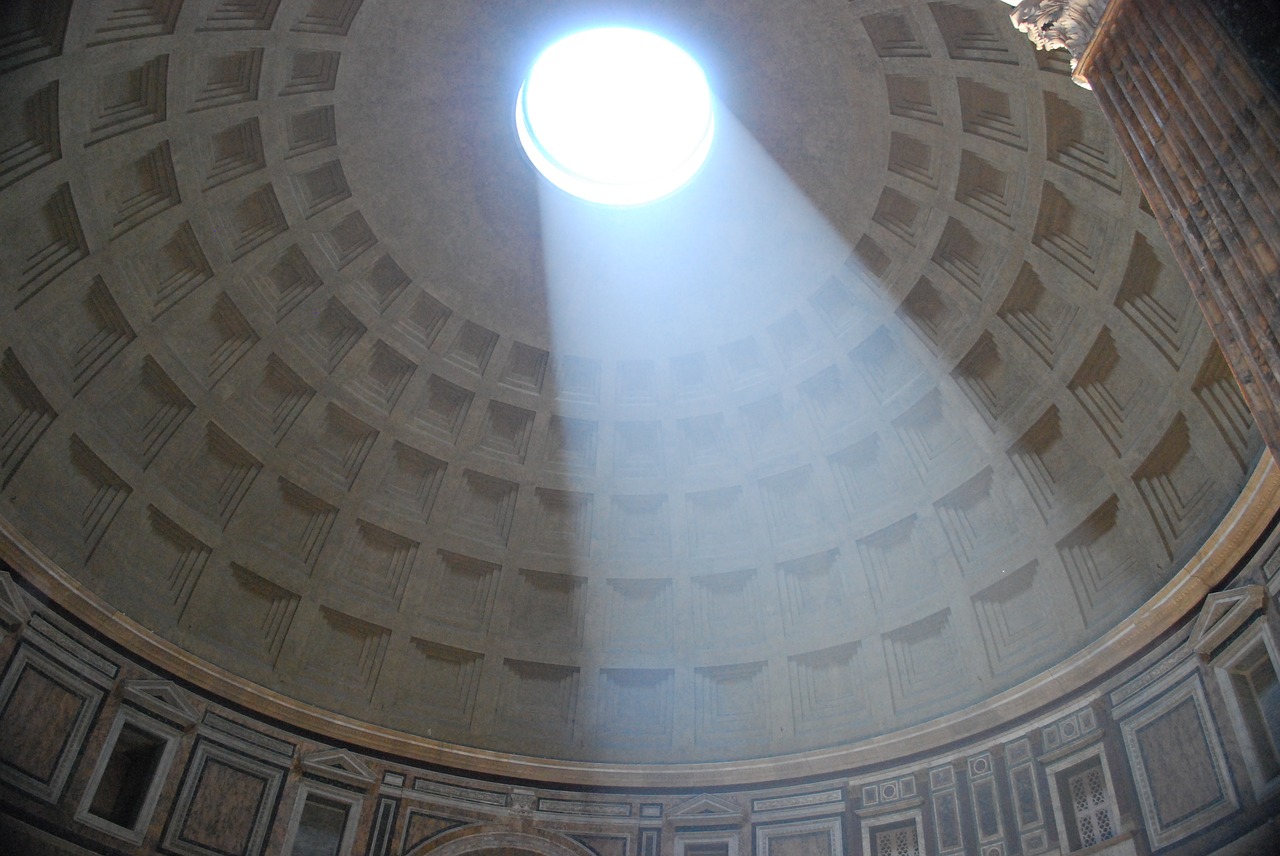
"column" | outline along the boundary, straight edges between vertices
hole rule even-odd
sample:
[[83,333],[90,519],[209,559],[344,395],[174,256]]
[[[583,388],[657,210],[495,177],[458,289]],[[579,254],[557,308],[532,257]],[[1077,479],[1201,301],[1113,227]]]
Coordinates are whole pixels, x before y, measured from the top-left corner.
[[[1072,54],[1075,80],[1093,89],[1231,368],[1273,454],[1280,451],[1280,104],[1210,8],[1208,0],[1025,0],[1012,12],[1011,19],[1039,48],[1067,48]],[[1259,14],[1267,14],[1268,3],[1260,3]]]

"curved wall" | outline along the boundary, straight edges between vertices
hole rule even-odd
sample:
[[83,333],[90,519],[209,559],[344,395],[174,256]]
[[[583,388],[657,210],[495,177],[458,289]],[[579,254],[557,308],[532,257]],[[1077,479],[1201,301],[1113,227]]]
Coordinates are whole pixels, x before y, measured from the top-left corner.
[[[681,856],[691,853],[826,856],[883,856],[894,841],[930,853],[1029,853],[1185,854],[1266,852],[1279,841],[1280,768],[1251,723],[1251,696],[1235,676],[1280,670],[1277,594],[1280,590],[1280,539],[1267,516],[1222,536],[1249,554],[1230,582],[1196,609],[1204,589],[1183,603],[1194,608],[1178,626],[1082,691],[1059,696],[1032,716],[1006,722],[993,715],[982,734],[838,771],[750,785],[698,785],[687,773],[677,788],[619,787],[585,781],[579,788],[465,774],[326,740],[233,706],[126,652],[50,604],[22,578],[0,575],[0,802],[0,828],[19,853],[167,853],[200,856],[296,852],[299,840],[333,844],[332,852],[406,856],[533,853],[548,856]],[[134,813],[112,815],[111,801],[98,799],[125,726],[149,736],[157,747],[152,775],[139,772]],[[1100,825],[1091,846],[1072,809],[1072,785],[1080,775],[1093,784],[1087,807]]]
[[773,226],[811,251],[788,257],[742,212],[688,220],[739,252],[706,252],[671,280],[679,312],[588,314],[613,339],[593,345],[556,313],[556,202],[538,196],[493,118],[507,109],[501,82],[545,31],[590,8],[484,10],[365,1],[17,3],[3,9],[0,193],[4,206],[0,467],[6,573],[0,574],[0,829],[21,853],[260,854],[266,852],[544,856],[882,856],[886,853],[1244,853],[1274,848],[1280,781],[1273,694],[1279,680],[1275,463],[1257,456],[1255,428],[1103,125],[1056,55],[1031,54],[987,2],[778,4],[645,10],[708,51],[724,104],[780,193]]

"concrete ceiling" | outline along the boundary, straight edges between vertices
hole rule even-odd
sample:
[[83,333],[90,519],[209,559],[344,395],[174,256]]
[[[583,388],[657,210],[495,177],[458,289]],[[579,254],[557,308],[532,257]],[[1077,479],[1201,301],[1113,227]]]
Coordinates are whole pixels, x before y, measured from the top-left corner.
[[[127,616],[198,656],[273,691],[362,721],[461,746],[576,760],[679,763],[785,755],[874,737],[964,709],[1046,671],[1126,620],[1201,543],[1239,491],[1259,451],[1255,430],[1188,289],[1088,93],[1070,82],[1065,57],[1033,52],[997,0],[863,0],[677,3],[492,3],[323,0],[46,2],[11,5],[0,50],[0,255],[9,310],[0,319],[0,512],[50,558]],[[543,188],[517,149],[510,113],[521,76],[538,49],[560,33],[596,21],[647,23],[702,58],[722,105],[719,142],[705,171],[686,192],[649,208],[607,212]]]

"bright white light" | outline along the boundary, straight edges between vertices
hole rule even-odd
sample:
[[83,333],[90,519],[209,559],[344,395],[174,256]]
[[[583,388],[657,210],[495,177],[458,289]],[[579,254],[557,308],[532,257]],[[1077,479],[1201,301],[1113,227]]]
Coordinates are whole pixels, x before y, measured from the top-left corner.
[[586,200],[613,205],[634,205],[664,197],[690,181],[710,151],[714,128],[711,93],[704,72],[689,55],[669,41],[646,31],[614,27],[580,31],[552,44],[536,60],[519,93],[516,108],[517,130],[523,147],[536,168],[557,187]]

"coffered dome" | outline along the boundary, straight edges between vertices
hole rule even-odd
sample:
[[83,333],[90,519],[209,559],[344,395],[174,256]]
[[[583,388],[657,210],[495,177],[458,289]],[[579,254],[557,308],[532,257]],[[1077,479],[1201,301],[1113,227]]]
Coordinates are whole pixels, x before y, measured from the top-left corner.
[[[1026,686],[1065,691],[1094,677],[1082,661],[1184,565],[1238,494],[1261,448],[1237,386],[1089,94],[1072,84],[1064,56],[1033,52],[997,0],[773,0],[769,2],[493,3],[312,0],[99,2],[48,1],[14,22],[1,50],[0,218],[8,311],[0,318],[3,516],[39,550],[124,616],[242,683],[244,704],[286,704],[351,729],[398,735],[465,767],[467,751],[615,764],[747,761],[856,745],[947,717],[953,734],[1028,709]],[[643,24],[679,43],[702,62],[718,100],[718,140],[704,171],[683,192],[651,206],[607,211],[543,185],[520,151],[512,119],[515,94],[533,56],[554,38],[590,23]]]

